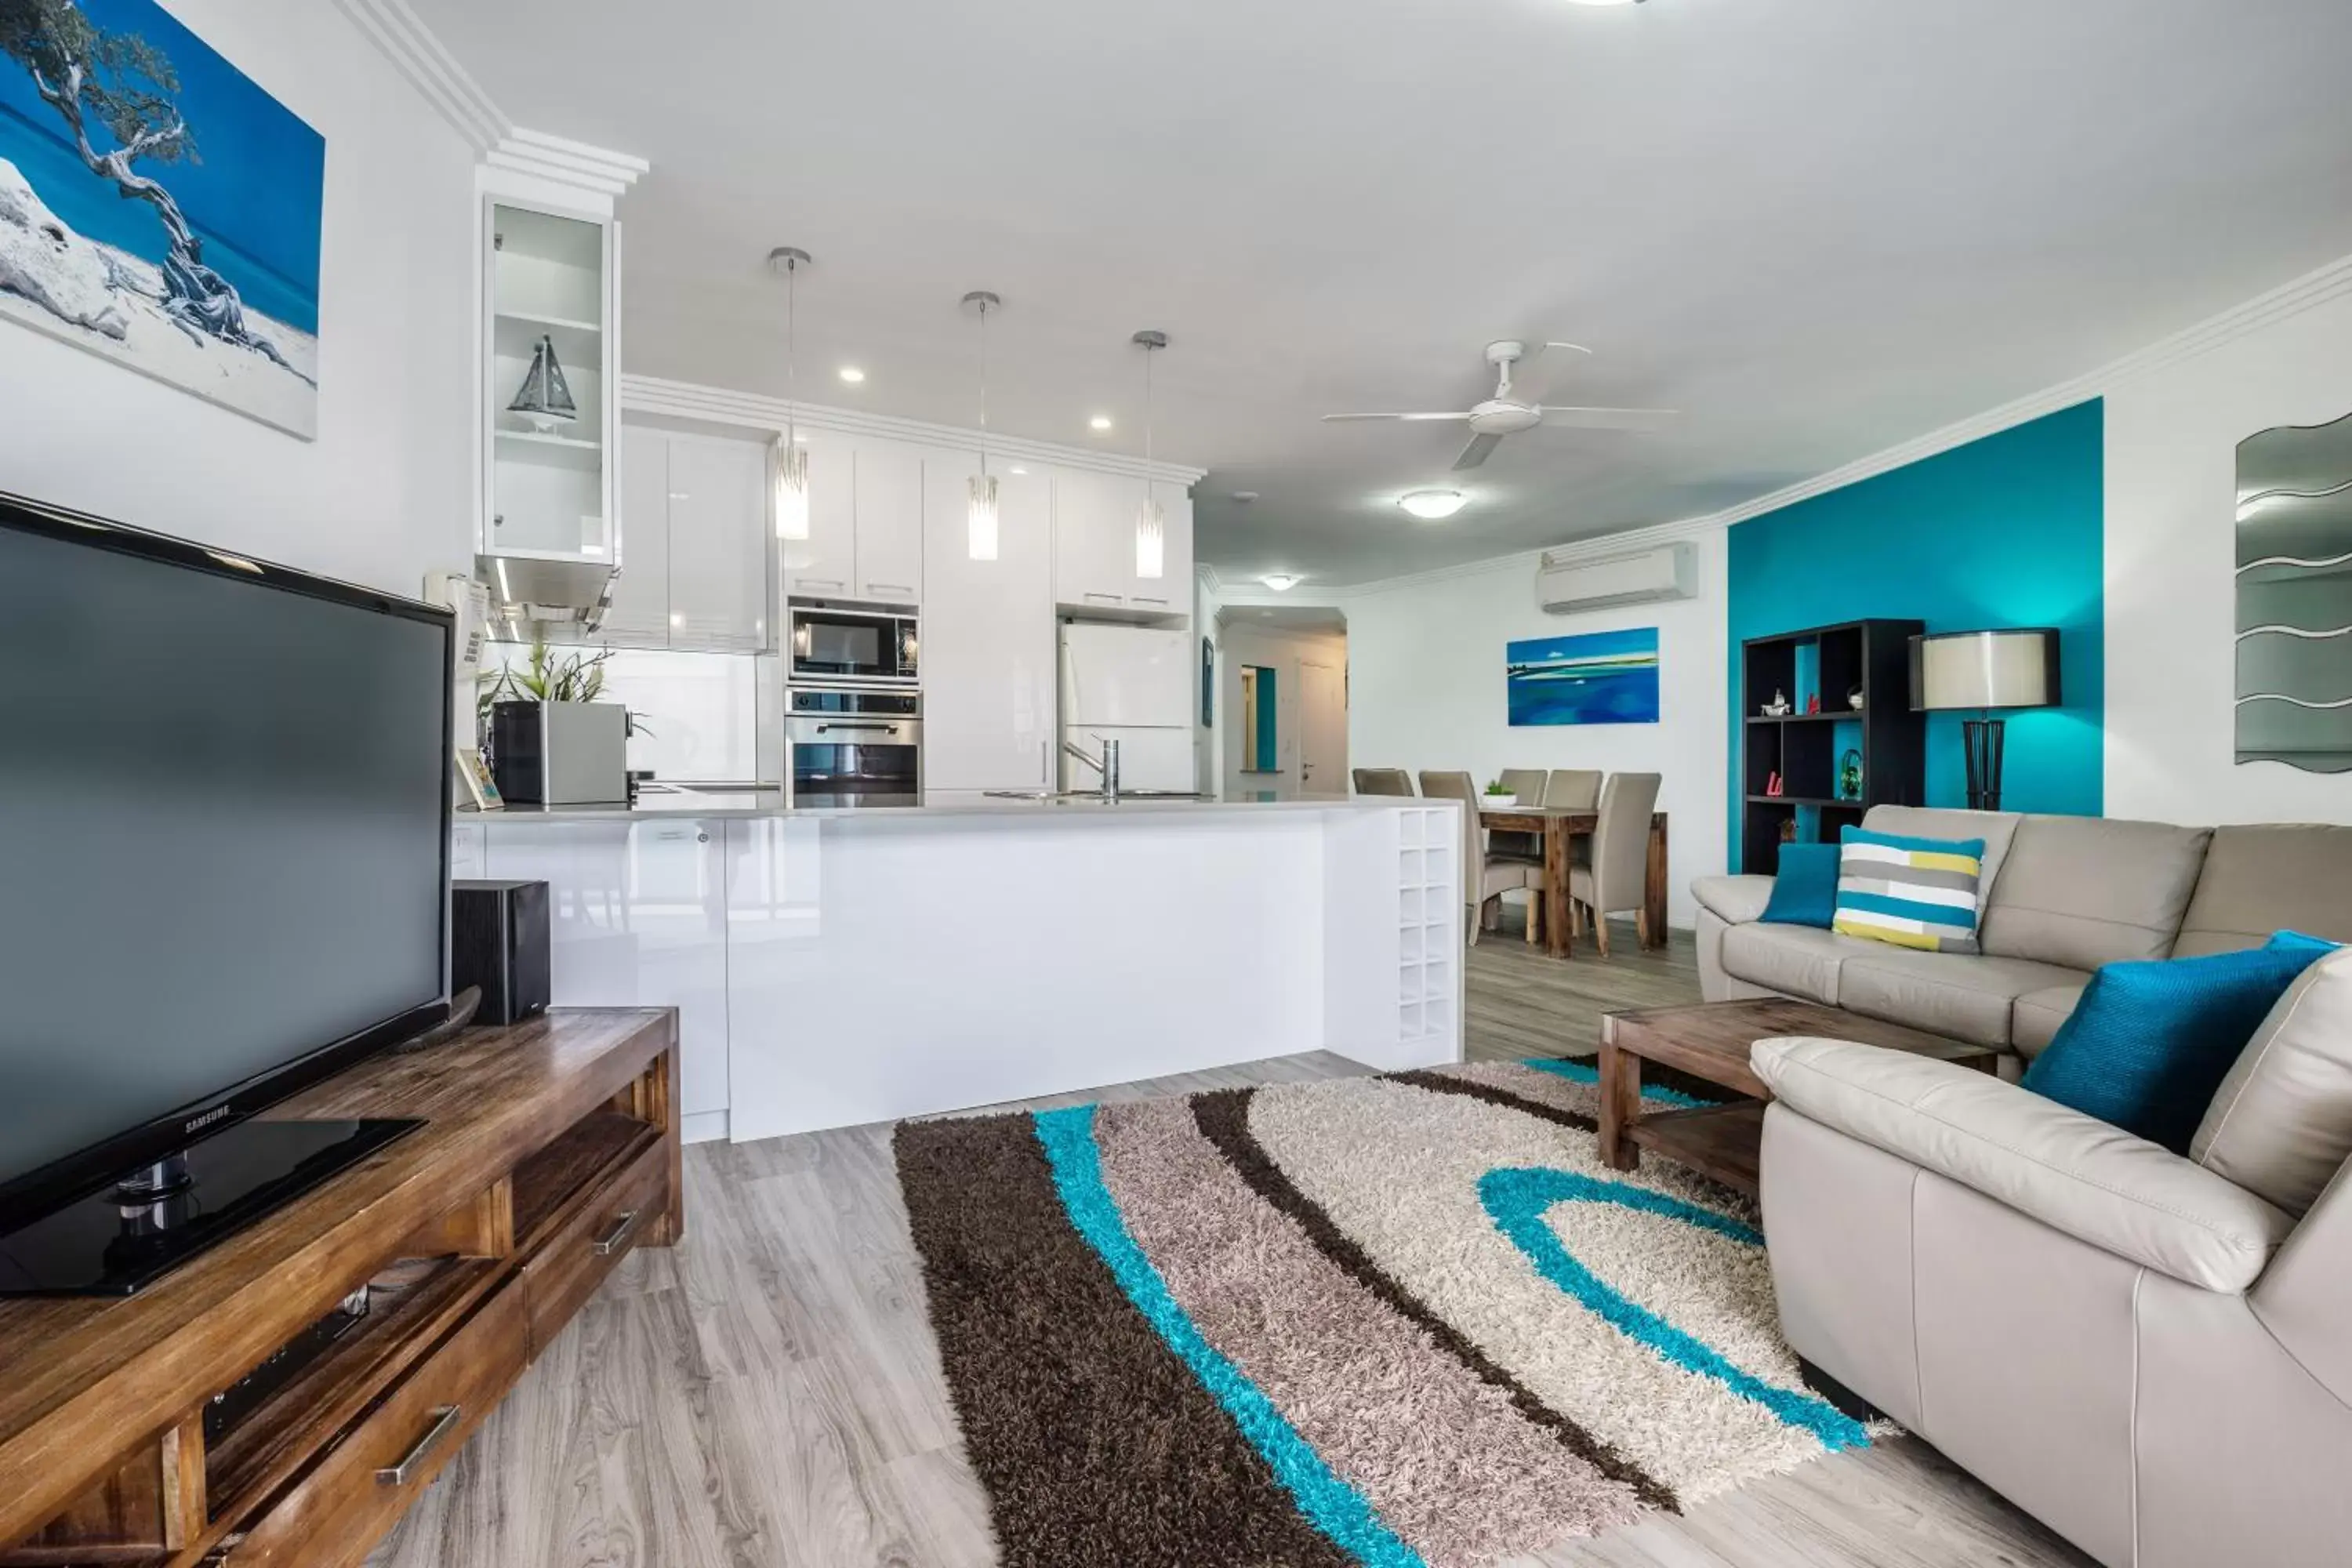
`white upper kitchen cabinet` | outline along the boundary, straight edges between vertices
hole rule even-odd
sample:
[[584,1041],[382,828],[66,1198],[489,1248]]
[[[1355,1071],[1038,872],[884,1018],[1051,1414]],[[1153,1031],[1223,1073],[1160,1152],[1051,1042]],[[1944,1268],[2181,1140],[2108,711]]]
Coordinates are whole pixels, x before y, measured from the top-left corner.
[[923,595],[925,449],[908,443],[866,438],[859,443],[856,453],[856,597],[898,604],[918,604]]
[[768,645],[768,447],[762,443],[672,434],[668,442],[668,569],[671,647],[753,652]]
[[996,559],[975,562],[969,553],[968,481],[979,469],[978,455],[926,450],[922,461],[924,604],[921,646],[924,722],[923,784],[928,792],[1052,787],[1056,734],[1057,637],[1054,606],[1054,480],[1034,465],[1020,475],[1000,460],[990,465],[999,482],[999,535]]
[[1116,475],[1059,468],[1052,470],[1055,508],[1055,597],[1057,604],[1073,608],[1127,609],[1135,589],[1135,523],[1147,490],[1145,481]]
[[618,549],[619,574],[614,584],[612,600],[596,635],[619,646],[665,647],[669,642],[668,506],[668,441],[661,431],[625,426],[623,436],[623,493]]
[[809,537],[805,540],[779,540],[778,549],[788,592],[816,596],[847,596],[853,593],[856,549],[856,438],[834,431],[800,429],[795,437],[809,460]]

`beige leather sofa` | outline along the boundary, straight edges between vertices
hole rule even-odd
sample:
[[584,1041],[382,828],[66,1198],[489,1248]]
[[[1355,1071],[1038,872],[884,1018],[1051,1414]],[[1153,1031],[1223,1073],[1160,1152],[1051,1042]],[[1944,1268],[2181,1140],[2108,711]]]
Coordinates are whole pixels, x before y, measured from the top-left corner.
[[2047,1045],[2074,1007],[2092,970],[2107,962],[2197,955],[2258,945],[2281,928],[2352,942],[2352,827],[2263,825],[2213,829],[2123,820],[1876,805],[1864,822],[1871,830],[1920,837],[1985,840],[1979,955],[1923,953],[1814,928],[1759,922],[1774,879],[1750,876],[1702,877],[1693,883],[1702,991],[1708,1001],[1782,994],[2015,1052],[2004,1076],[2012,1077]]
[[[1776,1098],[1766,1117],[1761,1179],[1765,1226],[1783,1330],[1797,1352],[2110,1568],[2287,1568],[2352,1563],[2352,952],[2306,970],[2223,1086],[2186,1158],[1980,1072],[1843,1041],[1763,1040],[1753,1064]],[[2038,1053],[2095,960],[2210,952],[2257,943],[2279,926],[2352,938],[2352,827],[2172,828],[2158,825],[1877,810],[1871,825],[1895,832],[1986,837],[1992,885],[1981,957],[1881,955],[1862,943],[1796,928],[1785,944],[1734,918],[1759,891],[1741,879],[1710,879],[1710,995],[1782,991]]]

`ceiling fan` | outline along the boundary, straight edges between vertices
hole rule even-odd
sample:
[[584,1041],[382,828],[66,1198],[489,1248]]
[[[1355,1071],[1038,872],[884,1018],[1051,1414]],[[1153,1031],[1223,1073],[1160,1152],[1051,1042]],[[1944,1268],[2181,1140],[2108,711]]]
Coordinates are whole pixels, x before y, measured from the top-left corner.
[[[1501,438],[1547,424],[1563,427],[1598,429],[1651,429],[1677,412],[1661,409],[1538,405],[1513,396],[1512,366],[1530,355],[1528,343],[1507,339],[1486,344],[1485,358],[1499,371],[1496,395],[1464,412],[1353,413],[1324,416],[1324,422],[1395,421],[1466,421],[1474,436],[1452,467],[1457,471],[1483,465]],[[1549,342],[1534,345],[1537,353],[1549,348],[1588,353],[1591,351],[1575,343]]]

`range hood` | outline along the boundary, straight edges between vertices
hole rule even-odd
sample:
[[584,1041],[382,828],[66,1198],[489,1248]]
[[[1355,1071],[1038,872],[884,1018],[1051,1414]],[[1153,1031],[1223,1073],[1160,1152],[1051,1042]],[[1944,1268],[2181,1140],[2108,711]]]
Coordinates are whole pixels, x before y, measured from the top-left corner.
[[609,608],[616,570],[610,563],[572,557],[486,552],[476,557],[476,577],[488,589],[494,620],[595,630]]

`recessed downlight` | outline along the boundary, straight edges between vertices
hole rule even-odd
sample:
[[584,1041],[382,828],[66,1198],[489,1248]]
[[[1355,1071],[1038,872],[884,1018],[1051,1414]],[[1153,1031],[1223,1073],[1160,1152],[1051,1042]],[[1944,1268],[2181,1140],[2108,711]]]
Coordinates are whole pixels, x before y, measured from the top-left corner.
[[1113,428],[1113,420],[1107,415],[1098,414],[1090,417],[1088,423],[1090,429],[1097,433],[1108,432]]
[[1297,584],[1302,579],[1298,574],[1282,573],[1265,574],[1260,580],[1264,586],[1275,592],[1287,592]]
[[1465,503],[1465,499],[1460,491],[1439,489],[1413,491],[1402,497],[1398,504],[1410,514],[1424,520],[1440,520],[1450,517],[1460,510]]
[[838,378],[845,383],[854,384],[865,383],[867,374],[860,367],[854,365],[843,365],[837,370]]

